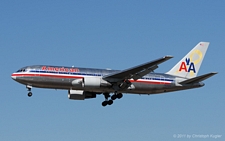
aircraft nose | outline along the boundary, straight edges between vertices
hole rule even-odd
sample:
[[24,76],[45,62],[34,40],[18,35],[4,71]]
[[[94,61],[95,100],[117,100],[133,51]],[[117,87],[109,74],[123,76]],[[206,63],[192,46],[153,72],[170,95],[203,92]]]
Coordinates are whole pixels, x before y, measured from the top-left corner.
[[14,80],[16,80],[16,76],[13,74],[12,73],[11,78]]

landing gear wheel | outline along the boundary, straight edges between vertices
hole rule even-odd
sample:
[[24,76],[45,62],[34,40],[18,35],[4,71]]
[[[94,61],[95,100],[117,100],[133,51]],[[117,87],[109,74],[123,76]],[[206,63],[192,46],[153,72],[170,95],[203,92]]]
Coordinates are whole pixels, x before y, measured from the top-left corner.
[[28,97],[31,97],[32,96],[32,92],[29,92],[28,95]]
[[103,108],[104,107],[108,104],[108,101],[103,101],[102,104]]
[[113,104],[113,100],[109,100],[108,103],[108,105],[112,105]]
[[118,99],[122,98],[124,96],[122,95],[124,94],[120,93],[116,95]]
[[117,94],[116,96],[115,94],[111,96],[111,99],[114,100],[117,98]]

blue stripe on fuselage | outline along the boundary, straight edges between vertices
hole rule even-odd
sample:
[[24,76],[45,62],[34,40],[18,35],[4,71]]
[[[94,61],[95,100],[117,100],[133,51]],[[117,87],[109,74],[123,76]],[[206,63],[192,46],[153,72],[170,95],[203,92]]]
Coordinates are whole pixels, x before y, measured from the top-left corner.
[[[59,72],[51,71],[35,70],[31,70],[28,72],[39,73],[46,73],[61,74],[75,75],[88,76],[103,76],[103,74],[95,73],[90,73],[74,72]],[[165,78],[157,77],[155,77],[159,75],[156,75],[152,74],[154,75],[150,76],[145,76],[140,79],[148,80],[152,80],[165,81],[173,82],[174,81],[173,79],[169,79],[164,77]]]

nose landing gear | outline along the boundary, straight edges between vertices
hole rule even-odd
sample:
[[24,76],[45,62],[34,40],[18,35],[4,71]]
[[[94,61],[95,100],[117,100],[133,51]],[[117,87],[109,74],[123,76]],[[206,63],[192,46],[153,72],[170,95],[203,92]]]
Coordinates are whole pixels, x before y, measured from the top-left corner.
[[32,94],[31,90],[32,86],[28,85],[26,87],[28,91],[28,97],[31,97],[32,95]]
[[32,92],[28,92],[28,97],[31,97],[32,96]]

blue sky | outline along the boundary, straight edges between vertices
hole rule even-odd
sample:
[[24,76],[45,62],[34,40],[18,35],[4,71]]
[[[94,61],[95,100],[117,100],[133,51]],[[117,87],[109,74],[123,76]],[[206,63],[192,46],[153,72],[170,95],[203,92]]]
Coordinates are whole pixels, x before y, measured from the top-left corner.
[[[62,1],[58,0],[52,1],[11,1],[1,0],[0,5],[0,62],[1,66],[0,109],[0,140],[11,141],[29,141],[52,140],[56,141],[67,140],[81,140],[85,141],[102,140],[129,140],[133,141],[140,140],[178,140],[173,135],[183,134],[187,135],[200,134],[218,134],[223,136],[216,140],[224,140],[225,134],[225,101],[224,90],[222,89],[225,69],[222,62],[225,51],[224,47],[225,43],[225,2],[219,1],[130,1]],[[199,74],[215,71],[220,73],[205,81],[206,85],[202,88],[158,95],[144,96],[127,94],[120,100],[115,101],[112,106],[102,107],[101,102],[105,99],[101,95],[94,99],[82,101],[73,101],[68,99],[67,91],[32,88],[33,96],[28,99],[27,92],[24,86],[12,80],[10,75],[23,66],[39,64],[100,68],[124,69],[159,58],[165,55],[173,55],[174,58],[160,65],[156,72],[167,72],[190,50],[200,41],[209,41],[210,45]],[[210,137],[203,140],[215,140]],[[179,140],[190,140],[185,137]]]

